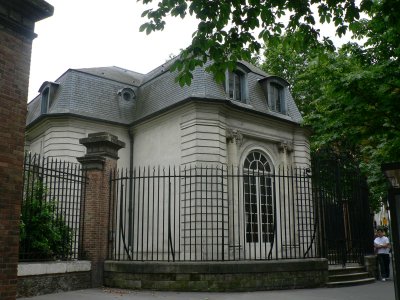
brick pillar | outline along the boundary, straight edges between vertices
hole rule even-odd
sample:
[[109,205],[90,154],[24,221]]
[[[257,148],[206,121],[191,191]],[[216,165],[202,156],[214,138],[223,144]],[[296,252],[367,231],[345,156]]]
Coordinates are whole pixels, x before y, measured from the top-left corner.
[[103,285],[103,267],[104,261],[107,257],[108,243],[110,202],[109,195],[109,184],[110,172],[116,168],[118,158],[117,154],[119,149],[125,147],[125,144],[112,134],[101,132],[97,133],[89,134],[87,138],[80,139],[80,143],[87,147],[87,153],[85,156],[78,158],[78,160],[87,174],[88,182],[86,189],[84,216],[83,243],[83,253],[92,263],[92,286],[95,287]]
[[18,0],[8,1],[0,0],[0,139],[0,300],[16,299],[19,238],[19,227],[20,209],[22,197],[25,124],[26,120],[27,99],[32,41],[36,36],[34,32],[35,22],[53,15],[53,7],[42,0]]

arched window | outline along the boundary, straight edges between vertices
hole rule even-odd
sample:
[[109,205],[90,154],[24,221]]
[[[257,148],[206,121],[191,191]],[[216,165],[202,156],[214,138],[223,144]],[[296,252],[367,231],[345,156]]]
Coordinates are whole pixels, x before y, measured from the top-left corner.
[[267,158],[262,152],[254,151],[249,153],[244,162],[244,197],[245,219],[245,238],[247,243],[271,243],[274,238],[274,224],[275,220],[274,216],[275,206],[274,208],[273,181],[270,173],[271,171],[271,167]]

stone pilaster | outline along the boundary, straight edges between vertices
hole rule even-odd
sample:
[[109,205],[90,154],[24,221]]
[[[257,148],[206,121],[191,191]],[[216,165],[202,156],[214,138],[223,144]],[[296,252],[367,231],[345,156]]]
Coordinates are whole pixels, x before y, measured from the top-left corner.
[[278,144],[278,149],[281,154],[281,159],[283,167],[286,168],[290,163],[290,161],[288,161],[288,157],[293,151],[293,143],[287,141],[283,141]]
[[117,162],[118,158],[117,154],[119,149],[123,148],[125,144],[112,134],[102,132],[98,133],[89,134],[87,138],[80,139],[80,143],[84,145],[87,149],[87,153],[84,157],[77,158],[86,172],[88,182],[86,187],[84,217],[83,242],[82,249],[83,253],[92,263],[92,286],[95,287],[103,285],[103,266],[104,262],[107,257],[110,216],[110,204],[109,193],[110,185],[109,178],[110,174],[117,166]]
[[226,131],[227,148],[228,164],[230,166],[238,167],[239,163],[239,159],[238,148],[242,145],[243,141],[243,136],[238,130],[227,128]]

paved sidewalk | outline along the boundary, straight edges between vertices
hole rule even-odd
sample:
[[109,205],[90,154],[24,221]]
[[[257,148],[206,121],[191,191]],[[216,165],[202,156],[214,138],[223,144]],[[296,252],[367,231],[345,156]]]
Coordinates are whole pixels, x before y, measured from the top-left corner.
[[29,298],[18,298],[21,300],[48,300],[52,299],[63,300],[138,300],[395,300],[393,281],[382,282],[376,281],[375,283],[350,287],[334,288],[302,289],[293,290],[273,291],[244,292],[230,293],[186,292],[139,291],[103,288],[97,289],[91,289],[53,294],[33,297]]

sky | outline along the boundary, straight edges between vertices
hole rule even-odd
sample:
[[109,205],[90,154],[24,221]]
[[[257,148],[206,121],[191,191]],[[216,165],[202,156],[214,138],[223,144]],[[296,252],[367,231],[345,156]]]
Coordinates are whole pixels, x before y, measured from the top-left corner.
[[[35,32],[39,36],[33,41],[28,102],[38,95],[38,90],[44,81],[54,81],[70,68],[74,69],[97,67],[116,66],[145,74],[162,64],[172,55],[177,55],[180,49],[187,47],[191,41],[191,36],[198,26],[195,18],[189,16],[184,19],[174,18],[167,20],[166,28],[160,32],[154,32],[149,35],[139,31],[139,26],[147,20],[141,17],[141,13],[148,7],[134,0],[45,0],[54,7],[54,15],[36,23]],[[325,27],[320,30],[326,35],[333,36],[333,31],[331,27]],[[343,40],[336,39],[340,44]]]
[[28,102],[38,95],[38,90],[44,81],[54,81],[70,68],[74,69],[95,67],[116,66],[141,73],[147,73],[164,63],[171,54],[177,55],[180,49],[187,47],[190,43],[192,33],[196,30],[197,22],[194,17],[182,19],[173,18],[162,32],[157,32],[147,35],[143,32],[139,32],[139,27],[147,20],[140,15],[147,7],[134,0],[45,0],[55,8],[53,16],[36,23],[35,32],[38,36],[33,42],[30,76]]

